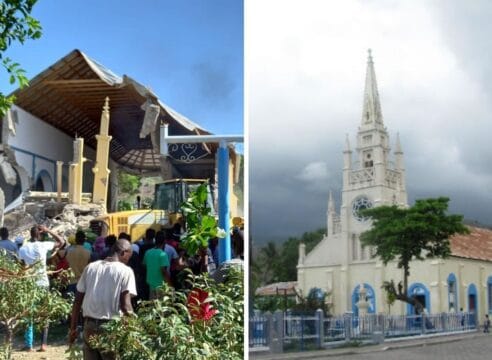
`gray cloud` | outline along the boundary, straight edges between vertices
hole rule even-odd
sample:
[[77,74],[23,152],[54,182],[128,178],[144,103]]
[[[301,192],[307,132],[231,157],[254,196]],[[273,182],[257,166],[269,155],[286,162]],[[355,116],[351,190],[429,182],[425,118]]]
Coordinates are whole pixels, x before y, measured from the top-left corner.
[[197,79],[199,84],[198,87],[199,95],[210,103],[223,106],[227,104],[230,97],[235,88],[235,84],[231,75],[227,70],[227,68],[219,68],[209,63],[198,63],[200,64],[195,64],[192,70],[193,74]]
[[[251,230],[255,241],[260,242],[296,235],[325,226],[328,190],[333,190],[339,209],[344,139],[347,132],[353,145],[361,116],[365,71],[365,49],[372,46],[384,120],[393,143],[399,131],[405,157],[409,203],[418,198],[444,195],[451,198],[450,210],[486,224],[492,224],[492,150],[489,139],[492,129],[492,50],[488,36],[492,31],[492,5],[482,0],[471,4],[455,1],[375,2],[347,1],[334,6],[322,1],[302,2],[302,12],[297,1],[282,1],[283,13],[276,12],[279,1],[250,7],[250,17],[256,21],[248,27],[249,101]],[[271,26],[271,14],[275,14],[275,26]]]

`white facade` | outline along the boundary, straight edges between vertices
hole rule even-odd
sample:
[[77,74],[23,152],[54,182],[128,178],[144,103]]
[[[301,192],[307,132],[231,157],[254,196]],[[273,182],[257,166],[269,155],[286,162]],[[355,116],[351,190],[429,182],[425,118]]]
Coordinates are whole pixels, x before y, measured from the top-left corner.
[[[67,191],[68,177],[68,165],[73,159],[73,143],[74,139],[52,126],[22,109],[14,105],[11,110],[11,115],[15,122],[15,136],[9,136],[8,140],[8,144],[15,152],[15,156],[18,163],[26,172],[30,179],[30,188],[48,191],[56,191],[56,161],[63,161],[63,191]],[[95,155],[95,151],[87,146],[84,148],[84,156],[89,160],[84,165],[84,180],[83,191],[88,192],[92,191],[92,179],[93,175],[91,169]]]
[[[355,151],[352,151],[348,137],[343,153],[344,161],[341,211],[337,214],[331,192],[328,200],[327,223],[327,234],[309,254],[305,254],[304,245],[301,243],[298,268],[298,288],[306,295],[312,287],[318,287],[330,293],[329,300],[334,314],[349,311],[357,312],[358,291],[362,283],[367,290],[370,305],[369,312],[388,312],[385,294],[381,287],[384,281],[394,280],[396,284],[403,279],[402,270],[397,268],[396,263],[391,263],[385,266],[379,260],[371,259],[371,249],[361,247],[359,239],[360,234],[369,229],[370,223],[359,215],[358,210],[375,206],[395,204],[402,207],[408,207],[407,198],[403,154],[398,136],[395,142],[395,151],[391,155],[390,140],[383,121],[372,58],[369,52],[366,78],[362,118],[357,135]],[[492,308],[492,262],[455,258],[445,260],[417,261],[410,264],[409,293],[421,296],[428,311],[435,312],[464,309],[477,310],[480,316]],[[401,314],[414,311],[411,307],[397,301],[391,312]]]

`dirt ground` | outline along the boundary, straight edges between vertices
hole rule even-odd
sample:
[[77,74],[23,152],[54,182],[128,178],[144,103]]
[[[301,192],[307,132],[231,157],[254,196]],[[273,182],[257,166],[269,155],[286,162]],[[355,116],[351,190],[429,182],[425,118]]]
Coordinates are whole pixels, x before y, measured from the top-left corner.
[[28,352],[22,350],[24,344],[22,334],[15,337],[12,356],[12,360],[63,360],[67,359],[67,354],[64,353],[68,349],[67,338],[67,329],[66,325],[58,325],[50,328],[48,339],[48,344],[47,351],[43,352],[35,351],[40,348],[40,334],[36,332],[35,336],[34,351]]
[[35,351],[31,352],[19,351],[23,346],[16,346],[12,355],[12,359],[16,360],[21,359],[28,360],[26,359],[39,360],[63,360],[67,358],[65,352],[69,347],[65,344],[50,344],[46,352],[39,352]]

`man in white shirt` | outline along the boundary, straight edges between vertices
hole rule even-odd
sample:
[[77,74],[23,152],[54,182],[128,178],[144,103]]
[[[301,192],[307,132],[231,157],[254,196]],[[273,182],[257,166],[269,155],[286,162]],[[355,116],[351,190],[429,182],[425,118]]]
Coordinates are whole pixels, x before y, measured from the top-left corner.
[[84,319],[84,328],[83,332],[84,342],[84,360],[99,359],[107,360],[116,358],[116,354],[100,351],[90,346],[89,338],[97,335],[102,331],[99,326],[117,316],[132,314],[131,296],[136,296],[136,285],[133,270],[127,264],[132,254],[132,248],[130,242],[124,239],[120,239],[113,245],[109,257],[103,260],[99,260],[89,264],[84,270],[78,283],[76,296],[72,311],[69,339],[70,343],[74,342],[77,336],[77,322],[81,308]]
[[[55,251],[65,246],[66,243],[64,239],[57,234],[50,230],[46,226],[40,225],[31,228],[31,238],[29,242],[22,246],[19,250],[19,256],[27,265],[31,265],[37,262],[40,262],[39,275],[37,282],[38,285],[49,289],[49,281],[46,267],[47,253],[52,250]],[[25,335],[25,350],[32,351],[33,347],[33,328],[32,323],[27,329]],[[48,327],[44,327],[42,343],[40,351],[46,351],[47,343]],[[44,233],[49,234],[56,241],[40,241]]]

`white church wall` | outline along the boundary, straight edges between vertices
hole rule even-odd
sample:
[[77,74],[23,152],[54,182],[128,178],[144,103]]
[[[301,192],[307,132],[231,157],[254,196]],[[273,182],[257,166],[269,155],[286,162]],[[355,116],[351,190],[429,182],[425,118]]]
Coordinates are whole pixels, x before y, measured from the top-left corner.
[[[359,239],[359,235],[370,228],[370,223],[357,218],[352,211],[353,201],[359,197],[368,197],[373,206],[397,204],[408,207],[405,185],[405,173],[403,167],[403,154],[398,138],[396,141],[395,164],[389,163],[387,135],[383,125],[372,59],[369,55],[364,100],[364,113],[368,116],[363,119],[357,135],[358,140],[352,152],[348,139],[344,151],[342,202],[340,209],[341,233],[327,239],[305,256],[306,260],[298,268],[298,287],[305,294],[313,287],[324,287],[331,282],[333,293],[331,299],[334,313],[339,314],[352,310],[354,302],[353,295],[357,286],[364,283],[373,288],[376,305],[376,312],[387,312],[386,295],[381,288],[384,281],[393,280],[396,287],[403,278],[403,270],[397,268],[396,261],[384,266],[379,262],[369,260],[369,249],[362,250]],[[408,283],[409,295],[415,295],[425,299],[427,310],[432,313],[449,312],[449,293],[448,278],[450,274],[454,274],[456,281],[456,312],[462,307],[466,311],[475,310],[481,320],[488,309],[487,286],[488,277],[492,275],[492,262],[452,257],[446,260],[436,259],[411,262]],[[391,310],[391,314],[406,314],[414,309],[403,302],[397,301]],[[359,166],[363,159],[367,160],[364,170]],[[359,202],[358,207],[367,206],[366,202]],[[370,136],[371,142],[364,143],[366,136]],[[336,215],[332,204],[330,216]],[[470,292],[476,293],[476,297],[470,297]],[[355,155],[365,156],[362,160]]]
[[[31,178],[33,186],[40,175],[45,180],[49,177],[51,180],[52,188],[45,188],[46,191],[56,190],[56,161],[64,161],[63,172],[64,178],[68,180],[68,168],[67,164],[73,160],[73,138],[64,133],[21,108],[14,105],[11,110],[17,112],[16,135],[9,137],[9,144],[15,151],[16,159],[20,166],[24,168]],[[83,191],[88,192],[92,191],[92,182],[93,176],[90,170],[95,158],[95,151],[91,148],[85,145],[84,150],[84,156],[90,160],[85,166]],[[64,191],[67,187],[65,182]]]

